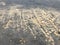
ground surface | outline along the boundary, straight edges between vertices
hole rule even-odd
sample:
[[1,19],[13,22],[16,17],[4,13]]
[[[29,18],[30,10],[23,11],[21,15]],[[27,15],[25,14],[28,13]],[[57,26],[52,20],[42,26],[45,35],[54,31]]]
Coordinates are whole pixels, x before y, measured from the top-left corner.
[[5,9],[1,10],[0,11],[0,45],[50,45],[48,44],[53,45],[57,44],[56,45],[60,42],[59,40],[60,34],[59,30],[60,28],[59,24],[60,24],[59,20],[60,21],[59,15],[60,16],[58,11],[54,10],[47,10],[39,8],[35,8],[34,10],[34,8],[28,9],[18,9],[17,7],[13,6],[12,7],[11,6],[9,10],[7,9],[3,10]]

